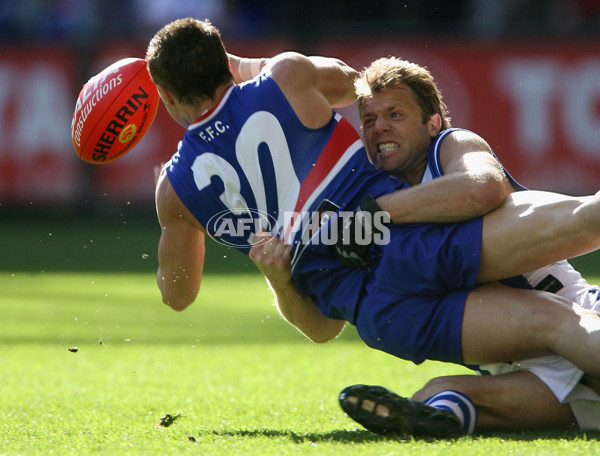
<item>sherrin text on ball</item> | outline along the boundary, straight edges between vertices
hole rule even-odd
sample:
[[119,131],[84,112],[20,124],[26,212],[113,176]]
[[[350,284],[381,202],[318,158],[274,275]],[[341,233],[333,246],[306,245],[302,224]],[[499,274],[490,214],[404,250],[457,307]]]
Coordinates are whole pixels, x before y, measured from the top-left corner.
[[115,62],[93,77],[83,86],[76,103],[71,126],[72,141],[76,152],[81,159],[87,162],[97,164],[109,163],[126,154],[143,138],[154,120],[160,100],[157,89],[149,75],[145,59],[127,58]]

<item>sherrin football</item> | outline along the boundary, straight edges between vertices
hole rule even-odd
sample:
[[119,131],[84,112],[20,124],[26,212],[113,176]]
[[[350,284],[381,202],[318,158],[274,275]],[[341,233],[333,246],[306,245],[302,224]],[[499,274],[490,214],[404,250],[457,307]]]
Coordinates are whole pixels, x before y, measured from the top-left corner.
[[87,162],[97,164],[109,163],[126,154],[143,138],[154,120],[160,100],[157,89],[150,77],[145,60],[137,58],[125,58],[114,63],[90,79],[83,87],[78,97],[73,116],[71,130],[73,144],[76,152],[81,159]]

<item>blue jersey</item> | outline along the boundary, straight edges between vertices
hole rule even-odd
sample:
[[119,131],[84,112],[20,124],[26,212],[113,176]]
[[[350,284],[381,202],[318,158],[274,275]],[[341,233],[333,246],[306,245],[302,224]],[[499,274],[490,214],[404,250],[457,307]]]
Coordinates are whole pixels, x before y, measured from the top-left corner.
[[253,80],[231,88],[213,111],[189,127],[175,154],[168,165],[167,174],[173,188],[181,200],[211,236],[246,253],[251,246],[253,233],[260,227],[280,236],[289,244],[298,243],[307,222],[297,215],[314,213],[326,198],[340,208],[356,208],[362,195],[369,193],[377,195],[393,190],[399,183],[373,168],[369,162],[358,134],[350,124],[339,115],[333,114],[329,123],[322,128],[310,129],[301,123],[274,80],[269,75],[263,74]]
[[[446,137],[449,134],[455,131],[468,131],[468,130],[456,128],[450,128],[440,132],[430,145],[428,149],[427,166],[422,179],[421,183],[426,182],[444,175],[444,173],[440,157],[440,150],[442,142]],[[515,180],[502,165],[493,152],[492,153],[493,157],[498,161],[511,185],[515,191],[527,190],[528,189]]]

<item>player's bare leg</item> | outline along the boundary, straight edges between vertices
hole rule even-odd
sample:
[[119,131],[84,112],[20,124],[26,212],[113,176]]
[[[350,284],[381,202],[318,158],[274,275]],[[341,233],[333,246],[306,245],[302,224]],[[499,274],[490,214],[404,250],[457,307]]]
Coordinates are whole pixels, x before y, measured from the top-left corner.
[[[600,319],[596,312],[588,311],[558,296],[532,290],[520,290],[494,285],[488,285],[473,291],[467,300],[463,325],[463,350],[464,362],[471,364],[508,361],[533,357],[550,352],[563,356],[589,374],[600,379]],[[486,282],[505,278],[544,266],[555,261],[583,254],[600,247],[600,196],[573,197],[545,192],[528,191],[512,193],[503,206],[484,217],[479,282]]]
[[600,379],[600,318],[597,312],[585,309],[557,295],[541,291],[512,288],[496,283],[480,287],[469,294],[465,305],[462,332],[463,361],[467,364],[482,364],[511,361],[553,354],[561,355],[587,373]]
[[535,375],[526,371],[519,371],[493,376],[464,375],[450,376],[434,378],[421,389],[413,395],[413,400],[422,402],[428,398],[442,391],[455,390],[467,395],[475,404],[477,411],[477,424],[476,429],[577,429],[576,421],[568,404],[560,404],[549,388]]
[[578,256],[600,248],[600,195],[581,197],[573,197],[547,192],[528,191],[512,193],[501,207],[484,216],[483,223],[481,260],[478,281],[483,283],[513,276],[537,269],[553,262]]

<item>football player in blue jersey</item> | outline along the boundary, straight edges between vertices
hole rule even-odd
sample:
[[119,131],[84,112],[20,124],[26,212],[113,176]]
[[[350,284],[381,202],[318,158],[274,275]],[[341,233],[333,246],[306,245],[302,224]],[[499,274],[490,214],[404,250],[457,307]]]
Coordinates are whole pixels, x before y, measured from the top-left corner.
[[[410,183],[412,188],[381,197],[377,200],[392,213],[392,220],[402,222],[453,222],[483,214],[497,208],[510,192],[524,190],[504,169],[484,139],[470,131],[451,128],[445,104],[431,74],[424,67],[396,58],[384,58],[376,61],[363,71],[356,84],[366,148],[373,163],[380,168]],[[560,356],[545,357],[478,367],[493,376],[459,376],[435,378],[414,395],[414,399],[454,410],[465,422],[465,432],[473,431],[475,424],[474,412],[479,410],[478,427],[483,428],[567,428],[594,429],[598,427],[600,412],[600,399],[598,383]],[[342,405],[347,412],[369,428],[382,432],[397,430],[407,402],[382,387],[357,385],[345,389],[341,398]],[[555,293],[585,308],[596,310],[600,307],[600,293],[598,287],[589,285],[567,261],[560,261],[507,281],[509,285]],[[286,269],[284,246],[275,240],[263,249],[255,248],[249,254],[268,278],[274,289],[293,297],[293,284]],[[421,125],[432,119],[423,112],[435,105],[435,136],[418,139]],[[377,405],[385,411],[385,416],[376,415]],[[422,423],[434,430],[430,417]],[[470,406],[468,398],[475,404]]]
[[[228,57],[217,29],[208,22],[188,18],[165,25],[151,40],[146,57],[149,70],[170,115],[187,130],[176,152],[160,173],[156,191],[157,213],[162,230],[158,248],[159,263],[157,282],[165,303],[180,311],[197,299],[203,270],[205,233],[225,239],[246,254],[254,243],[248,233],[228,228],[244,225],[240,216],[258,211],[282,223],[277,234],[298,251],[292,272],[299,291],[312,299],[310,309],[290,308],[290,322],[322,342],[336,336],[346,320],[355,325],[366,344],[417,363],[429,358],[468,365],[501,362],[555,353],[564,356],[586,372],[600,376],[600,320],[596,312],[577,307],[563,297],[532,291],[526,297],[521,289],[482,284],[514,276],[600,247],[600,196],[574,197],[531,191],[510,194],[498,209],[460,224],[392,225],[385,245],[372,246],[370,264],[362,268],[347,268],[319,236],[336,218],[332,215],[306,244],[286,213],[318,213],[324,202],[343,211],[355,209],[368,194],[378,197],[406,185],[371,166],[356,133],[343,118],[332,112],[332,108],[354,102],[353,80],[356,72],[338,60],[287,53],[259,62]],[[248,68],[252,80],[236,86],[231,70],[242,74]],[[427,122],[419,132],[435,136],[435,122]]]

